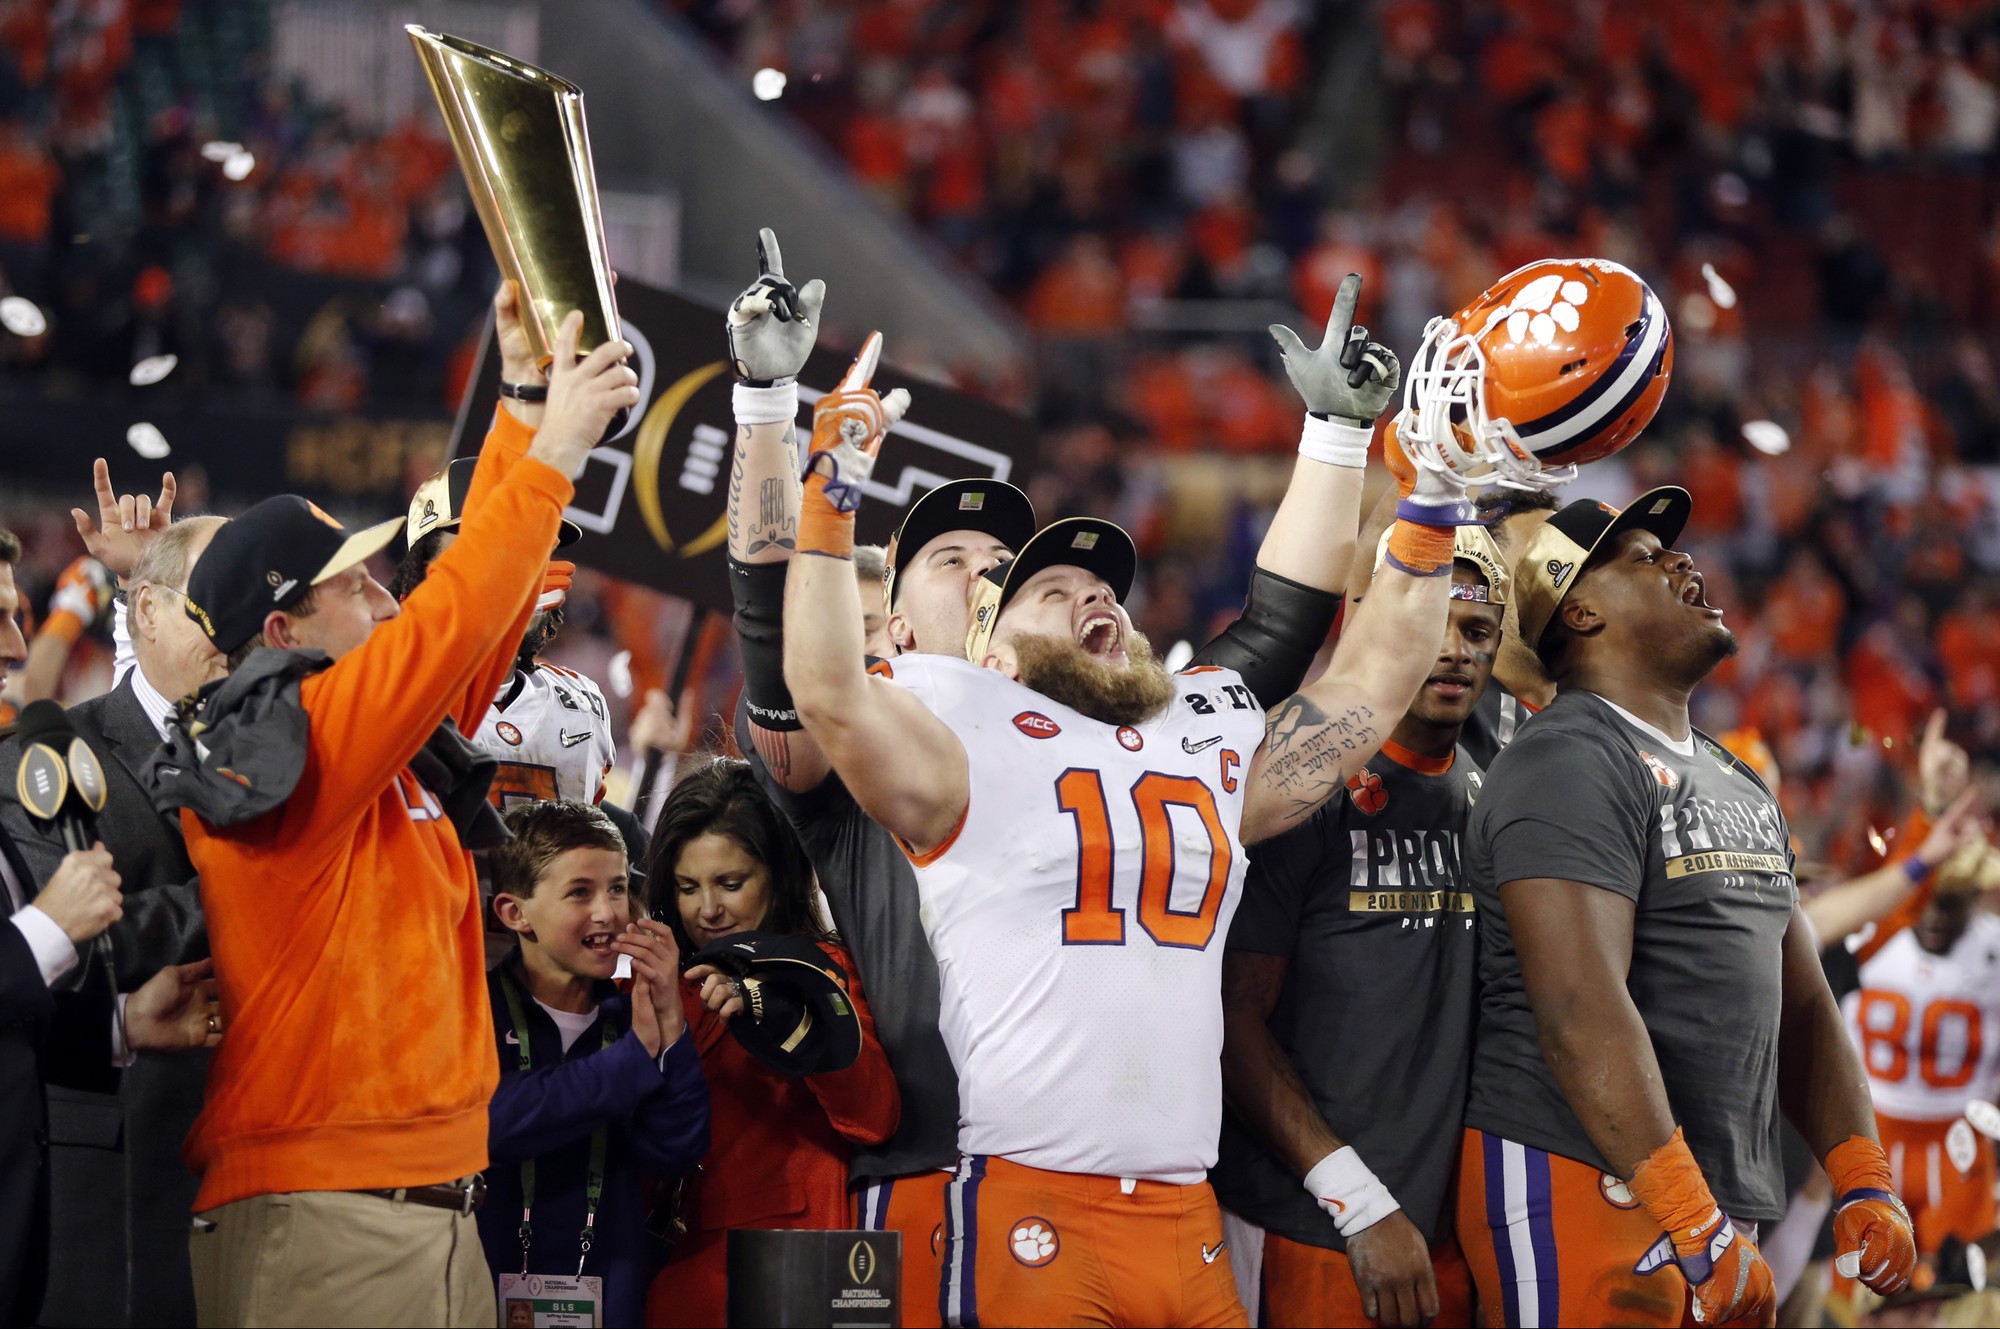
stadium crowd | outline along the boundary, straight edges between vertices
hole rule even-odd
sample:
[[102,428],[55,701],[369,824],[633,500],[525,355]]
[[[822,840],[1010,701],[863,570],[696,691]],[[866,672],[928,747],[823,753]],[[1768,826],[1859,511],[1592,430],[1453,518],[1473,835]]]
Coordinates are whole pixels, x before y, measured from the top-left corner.
[[[574,317],[541,363],[510,283],[491,302],[502,397],[472,403],[485,443],[415,486],[405,515],[352,527],[296,494],[213,513],[200,475],[130,494],[101,460],[67,512],[25,513],[0,535],[0,861],[12,925],[0,928],[0,1302],[19,1323],[721,1323],[744,1290],[730,1234],[788,1229],[898,1232],[902,1323],[1771,1323],[1989,1313],[2000,1111],[2000,854],[1989,841],[2000,740],[2000,222],[2000,9],[1969,1],[1622,7],[1549,0],[1307,7],[1285,0],[767,5],[680,5],[743,66],[787,71],[789,110],[1021,311],[1038,336],[1046,452],[1027,487],[960,479],[922,497],[884,550],[854,543],[862,481],[917,395],[873,391],[879,336],[802,421],[796,379],[842,284],[785,272],[776,234],[716,331],[736,374],[727,539],[735,617],[710,626],[687,693],[661,691],[659,602],[568,562],[570,478],[639,388],[618,341],[579,354]],[[259,80],[214,80],[242,166],[201,152],[225,124],[145,99],[192,22],[228,48],[230,7],[23,0],[0,11],[0,272],[51,311],[50,331],[0,338],[8,373],[60,396],[169,352],[320,411],[454,396],[468,292],[491,276],[443,141],[415,123],[369,137]],[[373,281],[381,307],[339,302],[280,370],[252,267]],[[1225,486],[1229,517],[1197,548],[1175,508],[1221,458],[1277,483]],[[73,218],[116,213],[118,179],[137,180],[140,225],[104,255]],[[1389,137],[1369,144],[1324,69],[1353,69]],[[1932,205],[1915,241],[1884,224],[1898,187]],[[638,664],[636,689],[592,681],[612,645]],[[1221,312],[1223,333],[1176,330],[1181,303]]]

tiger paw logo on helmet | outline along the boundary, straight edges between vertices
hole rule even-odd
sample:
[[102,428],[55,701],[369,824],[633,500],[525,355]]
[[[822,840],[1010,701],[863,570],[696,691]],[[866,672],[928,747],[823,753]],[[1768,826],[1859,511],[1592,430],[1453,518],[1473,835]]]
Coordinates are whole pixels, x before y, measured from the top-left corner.
[[1031,1216],[1019,1220],[1012,1228],[1009,1240],[1011,1252],[1016,1260],[1028,1267],[1041,1267],[1051,1262],[1058,1255],[1059,1239],[1054,1226],[1045,1219]]
[[1355,806],[1366,815],[1373,816],[1381,812],[1388,802],[1388,795],[1380,775],[1366,769],[1347,779],[1345,786]]

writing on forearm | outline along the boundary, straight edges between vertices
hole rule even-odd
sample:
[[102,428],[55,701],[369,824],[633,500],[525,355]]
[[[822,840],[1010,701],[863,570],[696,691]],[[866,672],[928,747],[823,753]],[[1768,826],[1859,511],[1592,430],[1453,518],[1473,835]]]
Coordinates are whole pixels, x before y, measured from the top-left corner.
[[1282,820],[1289,823],[1309,815],[1343,784],[1357,756],[1375,751],[1382,742],[1373,708],[1357,703],[1332,716],[1303,694],[1295,694],[1273,711],[1267,720],[1264,759],[1260,774],[1266,788],[1281,799]]

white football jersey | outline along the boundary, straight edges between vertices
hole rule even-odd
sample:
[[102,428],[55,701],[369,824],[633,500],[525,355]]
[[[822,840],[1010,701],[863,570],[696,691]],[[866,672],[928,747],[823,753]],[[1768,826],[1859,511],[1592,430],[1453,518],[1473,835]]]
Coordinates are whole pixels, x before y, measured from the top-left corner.
[[1946,955],[1934,955],[1918,945],[1913,930],[1903,930],[1860,967],[1861,988],[1842,1001],[1846,1022],[1867,1070],[1875,1106],[1884,1116],[1909,1121],[1941,1121],[1958,1116],[1972,1098],[1991,1098],[2000,1064],[2000,918],[1976,912],[1965,933]]
[[1229,926],[1241,896],[1246,860],[1239,838],[1246,767],[1262,736],[1265,715],[1237,673],[1212,667],[1177,675],[1175,698],[1159,716],[1135,728],[1102,724],[988,669],[943,656],[905,656],[877,668],[911,691],[960,737],[969,758],[970,799],[964,820],[944,846],[914,859],[927,932],[940,969],[942,1034],[960,1077],[960,1151],[1057,1171],[1192,1183],[1215,1161],[1221,1109],[1221,964]]
[[616,759],[606,704],[598,686],[586,676],[540,661],[531,673],[516,672],[502,689],[472,740],[501,763],[492,786],[492,800],[503,810],[521,800],[565,799],[594,804],[603,797],[604,779]]

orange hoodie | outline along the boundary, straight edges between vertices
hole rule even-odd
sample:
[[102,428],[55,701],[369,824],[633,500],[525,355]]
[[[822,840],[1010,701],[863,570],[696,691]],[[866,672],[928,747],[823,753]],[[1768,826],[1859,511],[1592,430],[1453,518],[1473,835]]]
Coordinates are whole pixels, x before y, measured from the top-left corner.
[[211,1063],[204,1110],[185,1146],[186,1161],[202,1176],[197,1211],[260,1194],[427,1186],[477,1172],[487,1164],[487,1114],[498,1065],[485,979],[481,909],[473,861],[435,800],[405,767],[447,714],[470,735],[512,668],[572,486],[557,470],[523,457],[533,432],[502,410],[481,452],[460,532],[395,618],[301,689],[310,729],[304,773],[285,806],[246,824],[218,830],[183,811],[189,853],[198,870],[227,1032]]

